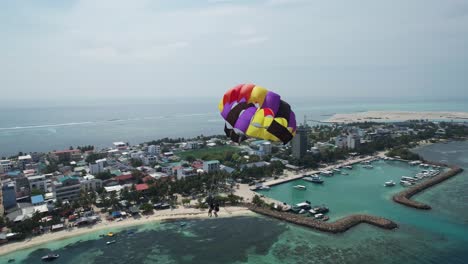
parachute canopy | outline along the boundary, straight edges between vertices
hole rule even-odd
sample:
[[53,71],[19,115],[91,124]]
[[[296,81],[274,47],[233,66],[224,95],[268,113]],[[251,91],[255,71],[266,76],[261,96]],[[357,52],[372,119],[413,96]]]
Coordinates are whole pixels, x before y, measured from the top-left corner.
[[281,100],[281,96],[260,86],[252,84],[241,84],[232,88],[226,92],[220,102],[218,107],[222,117],[226,120],[225,129],[226,135],[236,142],[240,142],[250,137],[275,141],[281,141],[285,144],[289,142],[294,136],[296,132],[296,120],[295,115],[289,104]]

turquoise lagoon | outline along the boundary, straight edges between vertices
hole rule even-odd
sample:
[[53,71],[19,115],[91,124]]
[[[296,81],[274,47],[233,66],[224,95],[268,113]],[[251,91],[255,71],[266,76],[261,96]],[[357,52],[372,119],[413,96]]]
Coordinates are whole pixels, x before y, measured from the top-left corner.
[[[306,199],[316,204],[327,204],[330,208],[331,221],[352,213],[365,213],[383,216],[396,221],[399,225],[399,229],[388,231],[364,224],[359,225],[342,234],[328,234],[259,216],[186,221],[187,225],[181,229],[179,222],[156,223],[135,227],[136,233],[129,235],[125,229],[116,237],[117,243],[106,247],[107,238],[101,238],[95,233],[61,241],[57,241],[37,247],[12,253],[5,256],[0,256],[0,263],[5,263],[11,258],[16,258],[15,263],[39,263],[39,257],[52,250],[62,255],[56,263],[231,263],[407,263],[468,263],[468,173],[464,172],[416,196],[417,200],[429,203],[434,209],[425,211],[405,207],[391,201],[391,195],[404,188],[400,186],[389,188],[383,187],[383,183],[390,179],[398,180],[400,176],[414,173],[421,169],[398,162],[391,163],[380,161],[373,164],[376,168],[368,170],[357,166],[347,175],[337,175],[326,179],[323,187],[311,186],[304,192],[298,193],[290,187],[296,183],[289,183],[275,187],[269,192],[265,194],[287,202],[299,202]],[[468,142],[456,142],[447,144],[438,144],[421,148],[415,150],[430,160],[440,160],[468,168]],[[276,191],[283,187],[285,194]],[[303,186],[308,183],[299,181]]]

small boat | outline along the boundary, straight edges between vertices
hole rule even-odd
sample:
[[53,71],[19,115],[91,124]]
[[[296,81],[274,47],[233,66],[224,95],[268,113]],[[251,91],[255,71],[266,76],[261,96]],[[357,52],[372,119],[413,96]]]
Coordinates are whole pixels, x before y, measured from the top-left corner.
[[367,164],[362,166],[364,168],[371,169],[374,167],[371,165]]
[[186,226],[186,223],[185,222],[181,222],[180,225],[180,227],[182,227]]
[[333,176],[333,171],[321,171],[320,173],[325,176]]
[[307,176],[303,178],[303,180],[314,183],[321,184],[324,182],[321,178],[322,177],[315,175],[311,175],[313,176]]
[[309,213],[314,214],[314,215],[319,213],[324,214],[329,212],[329,208],[325,206],[315,206],[310,210],[308,211],[311,212]]
[[115,234],[112,232],[110,232],[106,235],[109,237],[113,237]]
[[402,176],[401,179],[402,181],[406,181],[411,182],[413,183],[417,181],[417,179],[412,177],[404,176]]
[[258,187],[258,190],[270,190],[270,187],[265,185]]
[[348,175],[350,174],[344,171],[343,172],[342,170],[341,175]]
[[401,185],[406,187],[409,186],[413,185],[413,183],[408,181],[402,180],[400,182]]
[[392,180],[385,182],[384,186],[386,187],[390,187],[395,186],[395,182]]
[[354,168],[353,167],[348,165],[349,166],[345,166],[343,167],[350,170]]
[[116,240],[114,240],[106,242],[107,245],[110,245],[116,243]]
[[43,261],[50,262],[48,261],[53,261],[59,258],[61,256],[58,254],[49,254],[44,256],[40,259]]
[[341,172],[339,169],[335,168],[332,170],[335,172],[339,172],[337,173]]
[[295,186],[292,187],[296,189],[305,190],[306,188],[306,186],[302,185],[297,185]]
[[324,217],[320,220],[324,221],[328,221],[329,219],[329,217],[327,216],[322,216]]
[[321,219],[325,216],[323,214],[319,213],[317,214],[315,214],[314,217],[316,219]]

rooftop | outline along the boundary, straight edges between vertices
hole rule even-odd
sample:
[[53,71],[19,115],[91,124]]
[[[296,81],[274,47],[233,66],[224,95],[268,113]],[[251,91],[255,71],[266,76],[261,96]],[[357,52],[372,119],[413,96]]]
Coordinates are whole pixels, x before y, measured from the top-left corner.
[[31,199],[31,203],[34,204],[38,204],[44,202],[44,197],[41,195],[34,195],[36,196],[32,196]]

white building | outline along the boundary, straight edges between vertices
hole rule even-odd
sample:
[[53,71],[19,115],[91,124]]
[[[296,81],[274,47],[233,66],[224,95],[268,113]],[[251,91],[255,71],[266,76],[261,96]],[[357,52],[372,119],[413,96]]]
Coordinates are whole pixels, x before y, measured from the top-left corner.
[[30,163],[32,162],[32,158],[31,155],[25,155],[23,156],[19,156],[18,159],[18,165],[21,169],[25,169],[25,165]]
[[92,175],[85,175],[80,181],[81,189],[87,192],[92,191],[96,191],[96,189],[98,189],[102,187],[102,180],[94,178],[96,177]]
[[153,163],[156,163],[157,161],[157,157],[152,155],[148,156],[147,156],[143,158],[143,161],[144,165],[148,166],[149,165]]
[[107,160],[105,159],[99,159],[101,160],[96,160],[95,163],[89,164],[90,172],[91,174],[95,175],[97,174],[105,171],[105,164]]
[[53,184],[53,190],[55,194],[56,199],[60,200],[64,200],[73,201],[79,199],[81,191],[81,185],[78,177],[70,177],[66,176],[61,178],[59,178],[57,182],[56,180]]
[[260,146],[260,152],[264,155],[270,155],[272,151],[272,146],[271,142],[263,142]]
[[114,147],[120,150],[127,149],[127,147],[128,147],[126,143],[122,142],[113,142]]
[[27,178],[29,182],[30,191],[31,190],[36,189],[41,191],[44,192],[44,193],[48,191],[48,187],[47,180],[45,175],[39,175],[35,176],[32,176]]
[[184,178],[193,176],[197,175],[196,171],[191,167],[186,168],[182,167],[178,169],[177,170],[177,179],[179,180]]
[[159,145],[152,145],[148,146],[148,153],[152,155],[159,155],[161,151],[161,149]]
[[0,160],[0,174],[6,173],[11,170],[11,169],[13,166],[12,162],[9,160]]
[[218,171],[220,168],[220,162],[217,160],[213,160],[209,161],[204,161],[203,164],[203,170],[208,173],[215,171]]
[[347,138],[347,145],[348,149],[354,149],[359,148],[360,144],[360,139],[359,135],[355,134],[349,134]]

